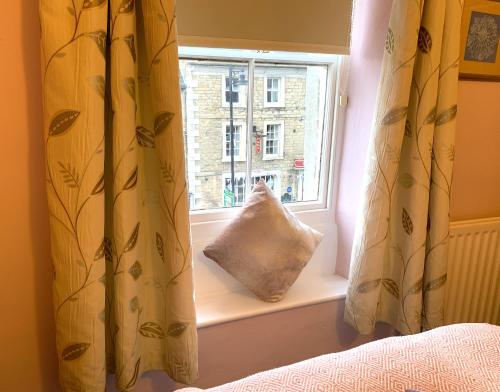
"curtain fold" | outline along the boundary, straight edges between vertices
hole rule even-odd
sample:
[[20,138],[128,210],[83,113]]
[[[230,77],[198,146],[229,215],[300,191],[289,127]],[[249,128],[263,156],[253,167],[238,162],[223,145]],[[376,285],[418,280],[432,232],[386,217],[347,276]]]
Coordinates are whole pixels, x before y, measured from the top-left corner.
[[144,370],[163,369],[175,380],[189,384],[197,378],[197,342],[191,258],[190,232],[184,158],[184,142],[180,101],[174,0],[40,0],[44,120],[47,187],[50,216],[51,244],[54,273],[54,302],[61,385],[65,391],[104,391],[107,372],[114,372],[119,390],[131,390]]
[[454,138],[457,101],[460,24],[463,2],[456,0],[403,0],[393,2],[386,42],[376,107],[365,173],[362,204],[355,231],[345,312],[345,319],[363,334],[371,333],[377,320],[387,322],[404,334],[416,333],[442,324],[449,229],[449,203],[454,155]]

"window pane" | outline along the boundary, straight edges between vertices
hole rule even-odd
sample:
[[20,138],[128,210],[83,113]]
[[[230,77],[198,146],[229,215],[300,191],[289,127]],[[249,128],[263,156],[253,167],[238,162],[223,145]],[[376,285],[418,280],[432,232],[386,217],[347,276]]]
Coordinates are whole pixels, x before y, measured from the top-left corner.
[[[235,179],[234,184],[234,205],[244,203],[245,189],[247,109],[246,107],[247,85],[243,83],[248,80],[248,64],[244,63],[206,60],[181,59],[180,63],[181,81],[181,94],[183,110],[183,123],[185,138],[188,185],[191,210],[198,210],[224,207],[225,196],[224,191],[232,192],[231,175],[231,147],[230,116],[231,96],[229,90],[231,79],[233,82],[233,105],[234,147],[233,151]],[[232,70],[232,78],[229,77]]]
[[[180,59],[181,86],[190,208],[196,210],[238,206],[245,202],[247,187],[251,188],[262,179],[284,203],[319,200],[323,145],[325,132],[324,118],[326,94],[327,66],[284,63],[269,64],[257,61],[254,69],[253,92],[252,132],[247,136],[248,61],[235,62],[216,60]],[[233,106],[233,134],[230,127],[230,110]],[[251,157],[246,156],[248,142],[250,143]],[[235,159],[232,170],[231,156]],[[279,103],[278,107],[269,103]],[[231,82],[233,91],[230,95]]]
[[[256,176],[272,176],[276,195],[284,202],[315,201],[319,199],[319,191],[324,133],[324,122],[326,91],[327,67],[320,65],[260,64],[255,66],[254,78],[253,117],[254,131],[252,135],[252,178]],[[284,83],[283,96],[281,100],[283,107],[266,107],[262,99],[264,95],[268,102],[279,102],[280,83]],[[262,91],[266,86],[266,94]]]

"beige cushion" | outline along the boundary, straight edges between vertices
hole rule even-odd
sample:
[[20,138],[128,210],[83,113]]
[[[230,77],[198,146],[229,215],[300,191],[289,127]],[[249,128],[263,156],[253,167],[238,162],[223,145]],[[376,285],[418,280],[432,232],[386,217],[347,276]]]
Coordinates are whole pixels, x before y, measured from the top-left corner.
[[215,241],[204,249],[204,255],[213,260],[261,299],[268,302],[275,302],[281,300],[287,291],[297,278],[304,267],[310,259],[316,247],[321,240],[322,234],[302,223],[282,205],[265,183],[261,180],[255,187],[241,211],[224,230]]

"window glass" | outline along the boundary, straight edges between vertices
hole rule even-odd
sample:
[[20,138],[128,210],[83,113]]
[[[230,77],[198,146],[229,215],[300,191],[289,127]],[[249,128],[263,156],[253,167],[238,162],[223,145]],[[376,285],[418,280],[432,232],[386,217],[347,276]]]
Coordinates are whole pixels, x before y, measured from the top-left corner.
[[[242,134],[242,125],[233,125],[234,132],[233,136],[234,140],[234,155],[239,158],[242,156],[241,144]],[[225,125],[225,141],[224,139],[225,146],[225,156],[226,158],[231,156],[231,134],[230,125]]]
[[[248,63],[226,61],[180,58],[180,75],[181,95],[188,186],[191,210],[199,210],[221,208],[228,205],[224,196],[226,185],[226,174],[231,172],[231,151],[230,116],[231,102],[230,95],[225,93],[229,90],[229,80],[233,81],[233,102],[234,148],[234,173],[245,173],[247,169],[246,163],[247,115],[246,101],[248,85]],[[244,199],[244,177],[235,180],[234,204],[239,205]],[[231,174],[227,177],[231,182]],[[231,185],[227,189],[231,192]]]
[[[326,133],[325,118],[326,91],[328,67],[322,64],[295,64],[289,61],[281,63],[275,59],[269,64],[260,60],[250,64],[250,58],[243,58],[239,61],[219,59],[180,58],[181,88],[188,182],[191,210],[202,210],[242,205],[256,182],[262,179],[284,203],[320,200],[323,148]],[[247,117],[247,99],[252,99],[251,129]],[[249,74],[253,75],[252,91],[248,90]],[[233,123],[233,143],[231,146],[231,111]],[[249,66],[254,72],[249,73]]]
[[278,157],[280,153],[280,144],[281,128],[281,124],[267,124],[266,128],[265,145],[265,155]]
[[279,101],[279,85],[280,79],[278,78],[267,78],[267,89],[266,98],[268,103],[278,103]]
[[[245,188],[246,186],[245,175],[239,174],[235,176],[234,195],[234,206],[241,206],[245,199]],[[224,185],[224,192],[232,191],[231,180],[231,174],[225,174]]]
[[[226,103],[229,103],[230,101],[231,92],[230,79],[229,77],[225,77],[225,99]],[[232,95],[233,99],[233,103],[238,104],[239,102],[239,87],[241,86],[233,84]]]
[[[325,133],[325,112],[327,67],[323,65],[265,64],[256,64],[254,73],[253,112],[252,157],[252,175],[264,171],[278,173],[280,180],[275,191],[283,203],[319,200],[323,144]],[[278,107],[268,106],[269,102],[277,102],[282,99],[282,105]],[[283,97],[279,97],[279,92],[283,92]],[[269,101],[264,102],[263,95]],[[262,94],[265,88],[266,94]]]

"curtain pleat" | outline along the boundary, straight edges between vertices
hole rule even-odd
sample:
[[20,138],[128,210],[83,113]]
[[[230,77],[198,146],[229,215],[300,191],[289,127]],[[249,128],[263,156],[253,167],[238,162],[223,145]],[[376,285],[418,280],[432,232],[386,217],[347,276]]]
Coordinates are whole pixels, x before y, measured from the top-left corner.
[[394,1],[387,34],[375,117],[372,130],[364,184],[362,205],[355,231],[345,313],[346,320],[363,333],[371,333],[377,320],[387,322],[404,334],[413,333],[441,325],[443,321],[443,306],[446,277],[450,190],[454,155],[454,139],[458,78],[460,23],[463,4],[455,0]]
[[107,372],[114,372],[119,390],[131,390],[144,370],[163,369],[175,380],[189,384],[197,378],[197,343],[193,288],[189,220],[180,99],[174,1],[168,0],[40,0],[44,119],[47,187],[50,216],[52,258],[54,269],[54,301],[61,384],[66,391],[104,391]]

